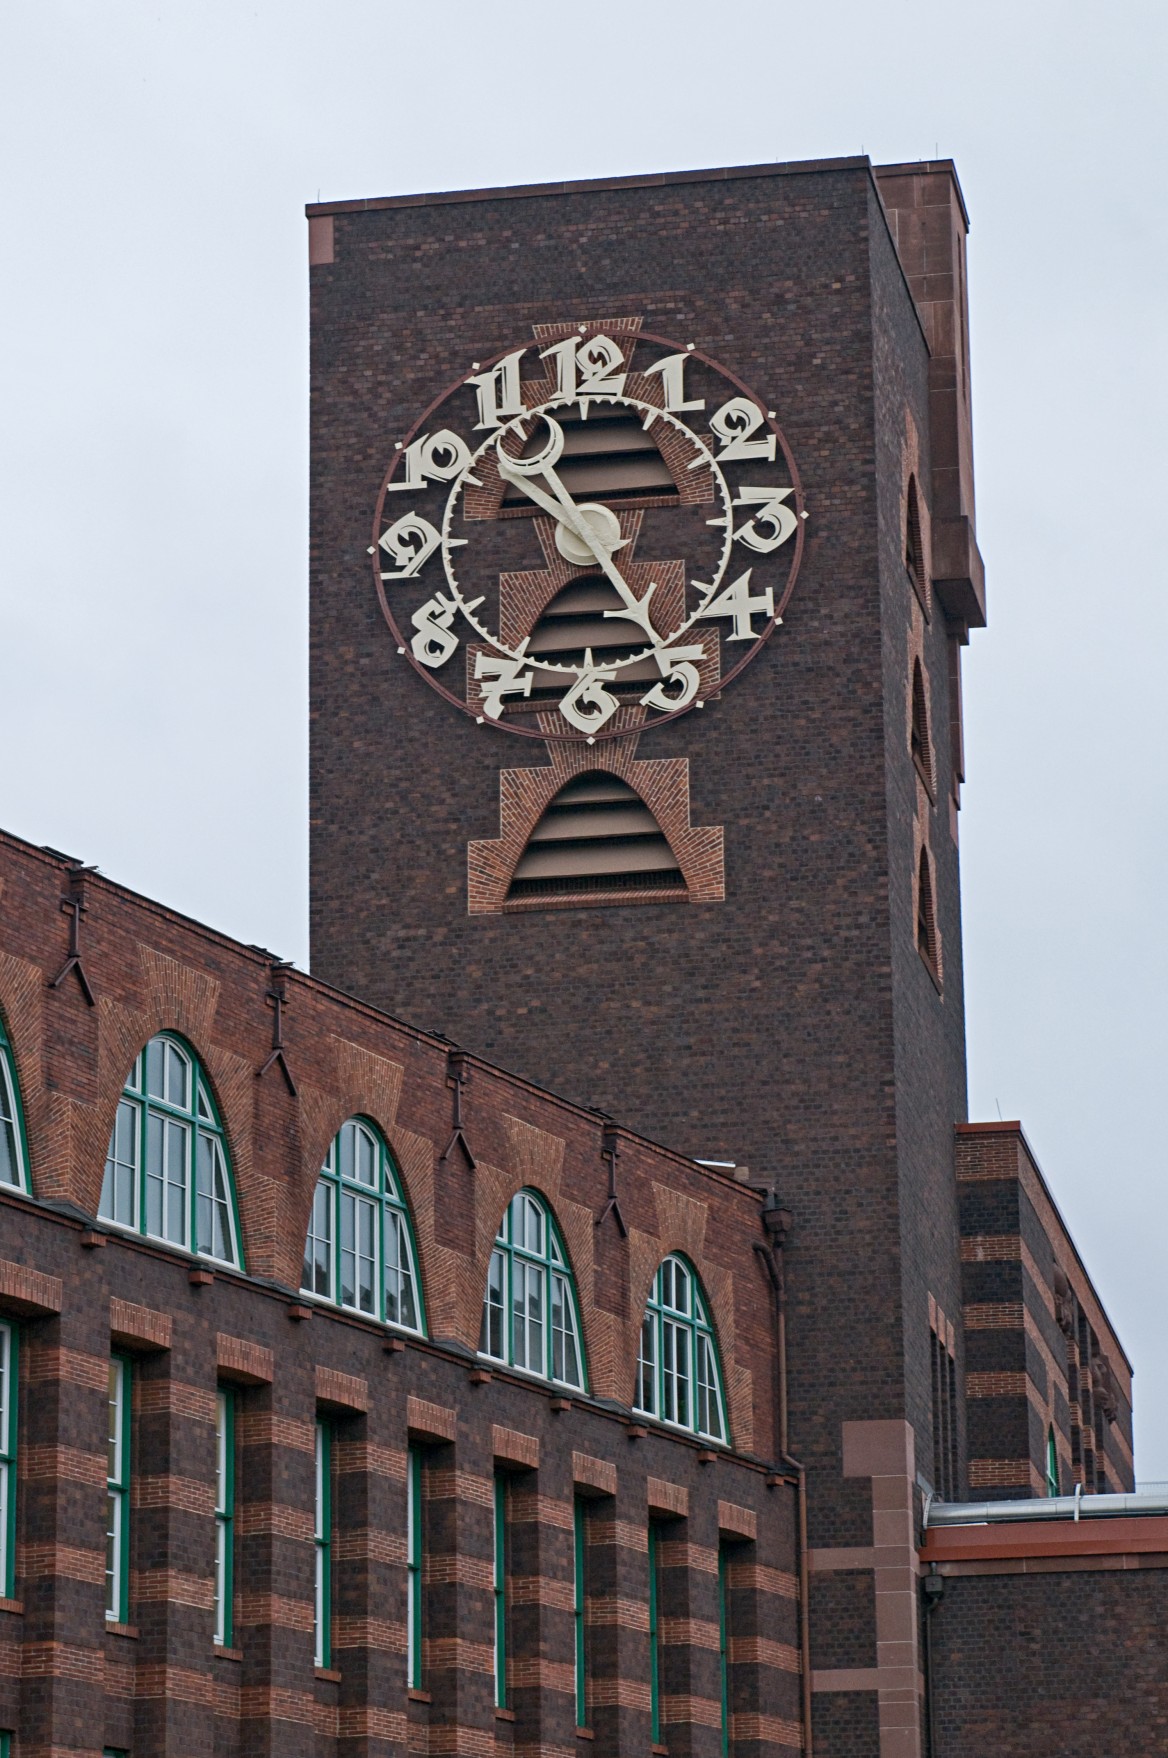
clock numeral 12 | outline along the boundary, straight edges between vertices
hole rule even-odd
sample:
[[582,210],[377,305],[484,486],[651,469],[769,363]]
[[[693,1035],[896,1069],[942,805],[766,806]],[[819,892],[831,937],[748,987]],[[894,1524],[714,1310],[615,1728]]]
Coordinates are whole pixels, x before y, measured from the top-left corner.
[[615,342],[602,333],[584,341],[570,337],[544,350],[539,357],[555,359],[557,374],[557,395],[562,398],[590,395],[622,396],[627,374],[614,371],[624,363],[624,355]]

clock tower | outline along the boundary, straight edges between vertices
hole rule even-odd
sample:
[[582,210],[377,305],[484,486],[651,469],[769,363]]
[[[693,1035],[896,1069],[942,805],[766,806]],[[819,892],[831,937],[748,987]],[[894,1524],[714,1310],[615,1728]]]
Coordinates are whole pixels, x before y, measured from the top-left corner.
[[[958,846],[961,645],[983,620],[984,587],[974,534],[962,198],[949,162],[875,169],[863,158],[582,183],[318,205],[309,209],[312,295],[311,768],[312,954],[315,974],[701,1160],[726,1163],[777,1189],[794,1216],[788,1249],[791,1447],[810,1468],[812,1545],[842,1556],[873,1543],[870,1508],[856,1486],[893,1447],[901,1476],[938,1489],[937,1425],[948,1424],[950,1493],[961,1485],[960,1266],[952,1140],[966,1109]],[[841,1566],[816,1581],[819,1627],[846,1626],[860,1584]]]

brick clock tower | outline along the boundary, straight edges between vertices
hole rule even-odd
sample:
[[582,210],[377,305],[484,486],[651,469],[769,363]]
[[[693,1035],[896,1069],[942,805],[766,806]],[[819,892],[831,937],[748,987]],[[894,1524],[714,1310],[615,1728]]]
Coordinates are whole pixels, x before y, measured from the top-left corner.
[[884,167],[844,160],[310,207],[312,306],[311,741],[312,950],[314,974],[695,1157],[745,1168],[789,1206],[790,1447],[809,1468],[816,1676],[840,1678],[815,1714],[833,1748],[862,1750],[872,1674],[848,1633],[877,1622],[881,1729],[891,1735],[898,1660],[915,1669],[915,1599],[907,1546],[914,1483],[954,1496],[964,1489],[954,1128],[966,1106],[957,826],[961,773],[959,649],[985,612],[974,526],[962,197],[949,162]]

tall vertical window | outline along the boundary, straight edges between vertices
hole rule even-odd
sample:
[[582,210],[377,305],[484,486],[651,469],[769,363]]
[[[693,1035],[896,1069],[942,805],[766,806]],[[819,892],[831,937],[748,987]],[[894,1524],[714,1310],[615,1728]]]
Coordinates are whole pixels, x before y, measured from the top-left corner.
[[423,1672],[422,1649],[423,1625],[423,1457],[420,1447],[410,1446],[407,1457],[407,1684],[413,1689],[421,1689]]
[[175,1038],[163,1034],[152,1039],[135,1061],[118,1107],[108,1150],[99,1211],[100,1218],[164,1242],[235,1266],[240,1263],[235,1197],[221,1125],[207,1080],[196,1058]]
[[730,1750],[729,1654],[729,1630],[727,1576],[728,1564],[726,1546],[720,1543],[718,1554],[718,1573],[719,1649],[721,1722],[721,1750],[724,1758],[728,1758]]
[[518,1192],[506,1210],[489,1264],[479,1348],[481,1353],[519,1369],[582,1391],[585,1381],[576,1295],[562,1241],[547,1205],[534,1192]]
[[642,1325],[634,1403],[638,1411],[711,1440],[726,1442],[725,1404],[716,1346],[705,1298],[691,1265],[673,1254],[662,1262],[654,1279]]
[[317,1420],[315,1430],[315,1494],[314,1498],[315,1578],[314,1626],[315,1630],[315,1665],[325,1669],[331,1665],[331,1613],[332,1591],[331,1567],[332,1527],[332,1494],[331,1475],[332,1429],[326,1421]]
[[302,1291],[378,1320],[419,1333],[424,1326],[411,1225],[393,1160],[379,1132],[363,1119],[352,1118],[344,1124],[331,1145],[316,1188],[306,1241],[302,1277]]
[[586,1616],[587,1598],[586,1547],[587,1527],[587,1509],[584,1501],[578,1496],[574,1503],[573,1539],[574,1543],[573,1591],[576,1722],[579,1728],[588,1727],[588,1664]]
[[0,1593],[9,1598],[14,1595],[15,1567],[16,1467],[18,1399],[18,1336],[12,1325],[0,1323]]
[[215,1507],[216,1537],[214,1641],[220,1646],[231,1647],[233,1632],[235,1476],[234,1442],[235,1420],[235,1395],[230,1389],[219,1389],[216,1396],[216,1503]]
[[1060,1476],[1055,1435],[1052,1424],[1048,1429],[1046,1456],[1046,1494],[1051,1497],[1057,1497],[1060,1493]]
[[19,1092],[11,1050],[0,1020],[0,1184],[28,1191],[26,1141]]
[[651,1712],[651,1741],[654,1746],[661,1744],[661,1648],[659,1626],[660,1609],[659,1578],[659,1530],[656,1522],[650,1522],[648,1533],[650,1706]]
[[106,1617],[110,1622],[123,1623],[128,1622],[129,1598],[131,1379],[131,1365],[125,1357],[113,1356],[109,1363],[108,1412],[106,1582]]
[[507,1591],[507,1482],[504,1473],[496,1472],[494,1477],[493,1520],[493,1551],[494,1677],[495,1707],[508,1708],[507,1655],[508,1596]]

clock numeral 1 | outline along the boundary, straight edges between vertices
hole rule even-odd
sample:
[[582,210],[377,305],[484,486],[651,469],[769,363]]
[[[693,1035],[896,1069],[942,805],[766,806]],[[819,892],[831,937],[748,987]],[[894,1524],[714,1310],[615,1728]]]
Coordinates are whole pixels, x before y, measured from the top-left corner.
[[771,619],[774,614],[773,591],[769,586],[759,595],[751,596],[749,587],[752,569],[748,569],[697,612],[697,619],[733,618],[734,631],[727,639],[732,641],[751,640],[754,636],[751,619],[754,614],[764,614]]
[[521,391],[519,362],[528,349],[521,348],[508,355],[489,370],[469,377],[465,382],[475,387],[479,414],[476,430],[497,428],[507,419],[524,413]]
[[661,373],[666,411],[675,413],[705,409],[706,399],[686,400],[684,390],[684,368],[689,356],[685,353],[677,353],[660,359],[645,369],[645,376]]
[[540,359],[554,358],[557,371],[557,396],[570,399],[586,395],[622,396],[627,374],[614,371],[625,362],[623,352],[612,339],[602,334],[583,341],[572,336],[542,352]]
[[397,565],[396,569],[381,572],[382,581],[401,580],[417,576],[426,560],[441,545],[441,534],[430,522],[412,511],[402,516],[382,534],[378,544]]
[[390,481],[387,485],[387,491],[423,490],[429,480],[449,481],[461,473],[471,462],[470,450],[460,437],[449,429],[444,429],[432,435],[426,435],[410,444],[404,451],[405,470],[401,477]]
[[[640,699],[642,705],[667,712],[685,707],[694,700],[701,682],[696,662],[701,662],[705,657],[705,648],[700,645],[656,649],[654,655],[663,680],[656,684]],[[676,693],[670,694],[670,686],[680,686]]]
[[732,504],[736,506],[757,506],[761,509],[734,535],[734,539],[763,554],[772,552],[790,538],[799,526],[794,510],[784,504],[787,497],[794,492],[793,487],[782,489],[742,486]]
[[727,401],[710,417],[710,427],[723,446],[716,457],[718,462],[765,459],[774,462],[777,439],[772,431],[761,438],[752,438],[763,425],[764,419],[761,409],[747,397],[736,397]]

